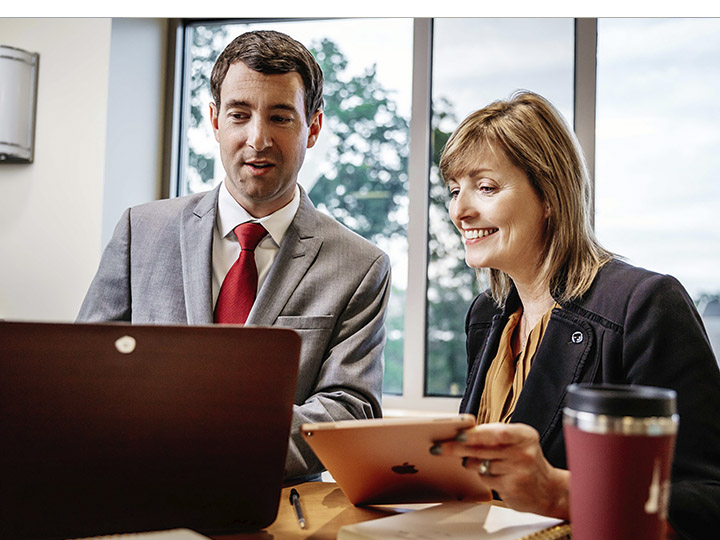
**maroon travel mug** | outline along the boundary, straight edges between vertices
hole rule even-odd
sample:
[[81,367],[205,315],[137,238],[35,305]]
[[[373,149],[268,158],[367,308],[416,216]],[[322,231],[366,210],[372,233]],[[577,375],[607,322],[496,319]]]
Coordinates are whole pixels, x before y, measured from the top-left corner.
[[566,450],[570,475],[570,519],[573,540],[658,540],[665,539],[671,468],[679,418],[676,411],[676,393],[672,390],[646,386],[573,384],[569,386],[563,419]]

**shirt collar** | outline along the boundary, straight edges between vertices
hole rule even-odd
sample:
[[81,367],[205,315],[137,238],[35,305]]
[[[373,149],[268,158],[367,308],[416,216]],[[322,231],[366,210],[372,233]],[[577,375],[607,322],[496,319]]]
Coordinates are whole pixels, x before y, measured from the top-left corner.
[[232,232],[237,225],[251,221],[263,225],[275,243],[279,246],[300,205],[300,190],[296,184],[293,199],[288,204],[271,214],[262,218],[255,218],[251,215],[232,197],[227,188],[225,181],[223,181],[219,191],[216,223],[221,239],[225,237]]

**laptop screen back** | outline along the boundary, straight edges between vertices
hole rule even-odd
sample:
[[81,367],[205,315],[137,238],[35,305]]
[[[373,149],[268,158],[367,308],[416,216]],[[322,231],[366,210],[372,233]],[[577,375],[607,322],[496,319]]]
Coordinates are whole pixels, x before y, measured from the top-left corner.
[[294,331],[277,328],[154,326],[0,322],[0,425],[4,447],[0,457],[0,538],[62,538],[185,527],[206,533],[260,529],[275,520],[284,471],[301,340]]

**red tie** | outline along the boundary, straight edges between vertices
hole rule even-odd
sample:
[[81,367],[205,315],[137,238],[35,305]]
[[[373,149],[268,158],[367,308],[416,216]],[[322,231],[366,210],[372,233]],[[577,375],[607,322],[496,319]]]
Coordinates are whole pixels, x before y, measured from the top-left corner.
[[241,247],[240,255],[227,274],[222,284],[215,310],[215,322],[229,324],[244,324],[253,305],[257,291],[258,277],[254,255],[254,251],[261,240],[267,233],[266,229],[261,225],[256,223],[244,223],[236,227],[234,231]]

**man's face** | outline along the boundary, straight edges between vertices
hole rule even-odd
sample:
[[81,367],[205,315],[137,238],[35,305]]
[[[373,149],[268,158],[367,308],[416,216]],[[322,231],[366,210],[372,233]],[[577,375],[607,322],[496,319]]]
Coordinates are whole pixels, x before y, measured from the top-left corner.
[[226,184],[229,191],[238,203],[254,217],[263,217],[283,207],[292,200],[299,170],[302,165],[306,149],[314,146],[322,124],[322,111],[315,112],[308,125],[305,114],[303,81],[297,72],[269,75],[254,71],[240,61],[230,66],[221,87],[221,103],[219,109],[215,103],[210,104],[211,120],[215,137],[220,146],[221,159],[226,173]]

